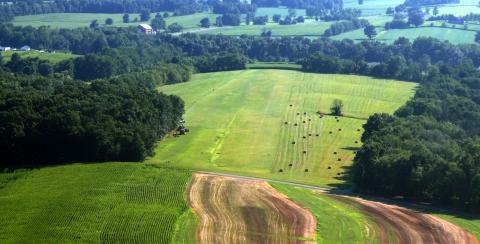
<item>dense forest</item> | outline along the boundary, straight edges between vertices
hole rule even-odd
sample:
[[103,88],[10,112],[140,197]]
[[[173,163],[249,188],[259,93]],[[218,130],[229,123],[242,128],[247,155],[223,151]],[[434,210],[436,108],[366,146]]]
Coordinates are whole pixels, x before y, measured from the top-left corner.
[[156,142],[170,131],[175,129],[181,119],[184,108],[183,102],[180,98],[173,96],[168,96],[158,93],[153,90],[124,82],[114,83],[100,80],[89,84],[76,81],[64,81],[56,79],[33,76],[13,76],[1,71],[0,76],[0,136],[1,166],[33,165],[70,162],[89,161],[141,161],[147,156],[152,155]]

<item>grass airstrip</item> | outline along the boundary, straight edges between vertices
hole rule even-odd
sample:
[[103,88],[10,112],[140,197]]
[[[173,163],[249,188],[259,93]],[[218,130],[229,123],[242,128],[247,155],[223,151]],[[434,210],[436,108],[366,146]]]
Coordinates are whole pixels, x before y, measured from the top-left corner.
[[[332,186],[345,183],[345,173],[351,164],[356,152],[361,145],[360,138],[363,131],[362,126],[371,114],[381,112],[392,113],[413,96],[416,87],[415,83],[370,78],[361,76],[343,75],[314,74],[288,70],[246,70],[240,71],[200,74],[195,75],[192,81],[185,83],[160,87],[159,90],[168,94],[177,94],[186,101],[186,124],[192,131],[185,136],[168,138],[159,144],[155,156],[149,159],[148,163],[208,171],[217,171],[325,186]],[[341,99],[345,105],[343,118],[327,115],[333,99]]]

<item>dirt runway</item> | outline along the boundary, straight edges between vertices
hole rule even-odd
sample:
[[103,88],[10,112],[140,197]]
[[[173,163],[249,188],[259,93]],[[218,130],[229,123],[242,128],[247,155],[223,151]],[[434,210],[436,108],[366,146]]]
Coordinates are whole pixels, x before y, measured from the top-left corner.
[[256,180],[248,180],[222,176],[218,176],[196,173],[193,177],[190,187],[189,199],[191,206],[199,217],[199,223],[196,235],[199,243],[227,243],[231,244],[238,243],[315,243],[316,222],[314,216],[307,210],[301,207],[274,189],[267,182]]

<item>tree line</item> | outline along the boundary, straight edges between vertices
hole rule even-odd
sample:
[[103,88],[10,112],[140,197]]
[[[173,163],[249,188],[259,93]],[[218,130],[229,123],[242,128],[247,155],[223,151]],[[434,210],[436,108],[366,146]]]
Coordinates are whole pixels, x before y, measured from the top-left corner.
[[155,145],[158,141],[177,126],[184,111],[183,101],[175,96],[168,96],[147,88],[123,82],[111,82],[104,80],[98,80],[89,84],[79,81],[65,80],[35,76],[13,76],[0,70],[0,133],[1,167],[14,167],[72,162],[113,161],[140,161],[153,154]]

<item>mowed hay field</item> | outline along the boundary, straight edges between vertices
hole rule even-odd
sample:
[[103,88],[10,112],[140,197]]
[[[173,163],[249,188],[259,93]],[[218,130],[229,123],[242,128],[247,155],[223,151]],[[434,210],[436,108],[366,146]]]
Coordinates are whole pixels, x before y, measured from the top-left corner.
[[8,62],[10,61],[13,54],[16,53],[23,59],[28,58],[38,58],[42,60],[47,60],[53,63],[57,63],[67,59],[71,59],[79,57],[80,55],[73,54],[69,53],[63,53],[59,52],[55,53],[51,53],[35,51],[9,51],[5,52],[0,52],[0,55],[4,58],[3,60],[4,62]]
[[[147,162],[199,170],[224,172],[325,186],[346,183],[346,178],[343,174],[351,164],[357,150],[361,145],[360,138],[363,131],[362,126],[370,115],[376,112],[393,112],[413,96],[416,84],[412,83],[357,76],[303,73],[299,71],[275,70],[247,70],[241,71],[196,74],[191,82],[160,87],[160,91],[181,96],[186,102],[185,120],[192,132],[177,138],[171,137],[160,143],[154,156]],[[345,105],[344,112],[347,117],[338,117],[326,116],[320,117],[316,112],[328,113],[333,99],[342,99]]]
[[[88,27],[93,20],[98,20],[99,26],[104,26],[105,20],[111,17],[114,21],[113,27],[123,27],[136,26],[142,23],[150,24],[150,21],[144,22],[132,22],[136,18],[140,19],[140,14],[130,14],[130,23],[123,23],[123,14],[108,14],[86,13],[54,13],[52,14],[31,15],[23,16],[18,16],[12,21],[13,25],[38,27],[43,26],[50,26],[54,28],[69,28]],[[200,28],[200,20],[206,17],[208,17],[213,24],[215,21],[215,18],[219,15],[206,13],[198,13],[193,15],[181,16],[172,16],[165,19],[167,25],[174,23],[178,23],[183,26],[185,30]],[[156,14],[151,14],[152,19]]]
[[166,169],[152,165],[120,163],[106,163],[102,164],[84,164],[50,167],[14,173],[0,173],[0,243],[171,243],[171,240],[189,243],[195,230],[195,218],[189,208],[186,198],[187,185],[191,177],[191,171]]
[[295,25],[280,25],[276,23],[270,22],[265,25],[252,25],[230,26],[219,28],[202,29],[201,31],[197,31],[197,33],[204,34],[216,34],[231,35],[236,36],[245,35],[260,36],[263,30],[266,29],[271,30],[273,36],[319,36],[323,35],[326,29],[328,29],[333,22],[315,21],[307,19],[305,23],[299,23]]

